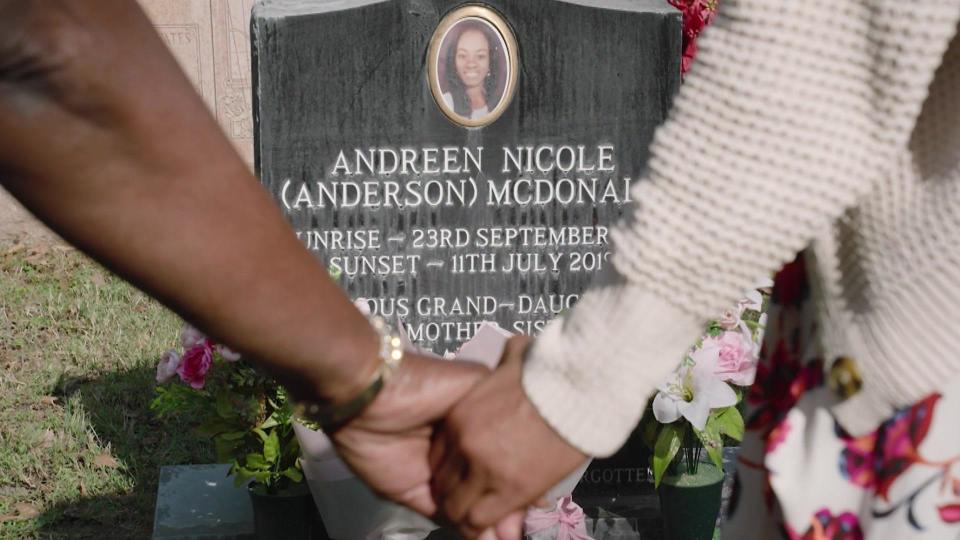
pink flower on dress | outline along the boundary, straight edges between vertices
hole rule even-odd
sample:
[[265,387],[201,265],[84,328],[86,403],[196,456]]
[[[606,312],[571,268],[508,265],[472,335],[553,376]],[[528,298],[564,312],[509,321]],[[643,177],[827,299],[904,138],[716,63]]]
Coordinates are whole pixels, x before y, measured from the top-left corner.
[[940,514],[941,520],[947,523],[960,523],[960,504],[948,504],[946,505],[942,505],[938,507],[938,513]]
[[721,380],[727,381],[739,386],[749,386],[753,384],[756,374],[758,359],[758,349],[747,330],[726,331],[718,337],[709,337],[703,340],[702,348],[717,348],[719,356],[715,373],[719,376]]
[[208,341],[204,341],[185,352],[177,369],[177,373],[183,381],[195,389],[203,389],[205,382],[205,377],[212,364],[213,356],[213,351]]
[[765,444],[765,449],[764,453],[767,455],[771,453],[784,442],[785,442],[792,429],[788,416],[787,418],[785,418],[771,430],[766,439]]
[[162,356],[157,366],[156,373],[156,382],[161,384],[167,382],[175,375],[181,362],[181,358],[178,352],[174,350],[167,350]]
[[747,421],[747,430],[760,431],[765,440],[787,415],[805,393],[824,384],[822,359],[814,359],[803,365],[796,353],[789,348],[784,339],[779,339],[773,346],[771,354],[761,354],[766,360],[758,364],[755,384],[751,386],[747,397],[747,401],[758,406]]
[[841,473],[852,483],[868,489],[873,489],[880,498],[887,502],[889,489],[896,480],[914,464],[924,462],[919,453],[919,447],[925,438],[931,424],[936,404],[941,396],[937,394],[933,394],[912,406],[901,410],[883,424],[874,432],[858,437],[840,436],[844,440],[845,448],[841,454]]
[[829,509],[825,508],[817,512],[811,520],[811,526],[800,536],[787,525],[789,538],[793,540],[862,540],[864,536],[857,516],[850,512],[843,512],[835,517]]
[[865,436],[845,441],[845,448],[841,454],[841,472],[847,480],[856,485],[867,488],[876,488],[876,471],[874,455],[874,451],[876,440],[876,432]]

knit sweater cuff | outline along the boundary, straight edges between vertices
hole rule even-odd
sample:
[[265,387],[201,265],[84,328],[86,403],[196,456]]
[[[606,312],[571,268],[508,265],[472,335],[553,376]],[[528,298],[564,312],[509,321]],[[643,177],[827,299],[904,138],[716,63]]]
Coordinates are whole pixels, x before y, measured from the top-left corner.
[[545,421],[569,443],[588,455],[606,457],[616,452],[624,443],[640,419],[650,395],[675,367],[703,330],[702,321],[638,285],[629,283],[617,272],[610,271],[593,285],[571,312],[551,323],[535,341],[526,359],[523,378],[525,392]]

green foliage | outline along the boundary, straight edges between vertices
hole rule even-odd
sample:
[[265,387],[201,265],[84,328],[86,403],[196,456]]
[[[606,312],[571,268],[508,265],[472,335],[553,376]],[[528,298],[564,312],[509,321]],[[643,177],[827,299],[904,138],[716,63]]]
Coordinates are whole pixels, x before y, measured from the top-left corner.
[[176,380],[158,386],[151,408],[159,416],[175,416],[190,420],[195,435],[212,440],[218,461],[231,464],[230,473],[234,476],[237,486],[252,480],[262,492],[275,493],[303,480],[299,457],[299,444],[294,432],[292,407],[284,390],[271,378],[263,374],[245,360],[230,362],[215,352],[213,364],[207,374],[203,390],[194,389]]
[[678,423],[672,423],[664,426],[656,440],[653,457],[653,468],[655,484],[658,487],[665,472],[674,459],[680,449],[684,436],[686,425]]
[[710,459],[717,468],[723,470],[722,454],[723,443],[716,417],[717,412],[713,410],[703,430],[694,430],[699,441],[702,446],[706,451]]
[[741,441],[744,435],[745,427],[744,420],[737,406],[731,406],[713,413],[710,420],[715,424],[720,435],[726,436],[738,442]]
[[716,321],[711,321],[708,326],[706,330],[706,335],[712,337],[719,337],[724,331],[723,327]]
[[[674,474],[683,470],[695,472],[703,451],[714,465],[722,469],[722,451],[725,441],[741,441],[744,435],[745,425],[739,406],[745,397],[746,389],[729,383],[736,395],[736,405],[711,410],[707,420],[702,430],[696,429],[683,417],[670,424],[662,424],[655,419],[651,401],[641,422],[640,432],[644,442],[652,451],[652,467],[657,487],[665,474]],[[695,368],[694,353],[708,337],[719,337],[726,331],[718,321],[710,321],[703,335],[692,349],[681,361],[678,370]],[[749,331],[755,343],[763,329],[761,323],[762,310],[742,309],[738,316]],[[686,399],[683,389],[670,388],[675,399]],[[768,300],[768,293],[761,291],[762,302],[765,310]]]

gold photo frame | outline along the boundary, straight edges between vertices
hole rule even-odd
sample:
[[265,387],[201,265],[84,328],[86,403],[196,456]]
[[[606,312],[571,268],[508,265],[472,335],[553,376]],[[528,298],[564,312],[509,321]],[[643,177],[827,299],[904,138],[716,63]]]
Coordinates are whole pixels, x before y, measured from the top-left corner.
[[484,127],[494,122],[502,115],[513,99],[519,74],[519,65],[516,38],[511,28],[501,15],[487,6],[471,4],[454,9],[441,20],[431,39],[427,57],[430,89],[436,104],[448,119],[458,125],[470,128]]

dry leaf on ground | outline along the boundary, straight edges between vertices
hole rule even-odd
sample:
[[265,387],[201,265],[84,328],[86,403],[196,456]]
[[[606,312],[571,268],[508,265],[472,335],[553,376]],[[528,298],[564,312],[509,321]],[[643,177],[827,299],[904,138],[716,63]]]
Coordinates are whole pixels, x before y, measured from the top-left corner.
[[26,243],[18,242],[9,248],[5,251],[4,255],[9,256],[17,254],[17,253],[26,249]]
[[33,518],[39,515],[40,513],[39,509],[35,506],[29,503],[18,503],[14,505],[14,508],[18,513],[21,519],[28,519]]
[[31,519],[39,516],[40,512],[38,508],[31,504],[22,502],[14,504],[14,509],[16,513],[0,515],[0,523],[10,521]]
[[94,464],[97,466],[111,468],[118,468],[119,464],[113,457],[108,454],[98,454],[94,459]]
[[27,262],[35,266],[43,266],[49,264],[47,256],[49,249],[50,248],[46,245],[41,244],[34,247],[24,259]]
[[46,429],[41,436],[39,442],[39,446],[44,449],[49,448],[52,446],[56,439],[56,435],[51,429]]
[[90,279],[91,283],[97,287],[103,287],[106,283],[106,279],[104,275],[100,272],[94,272]]

